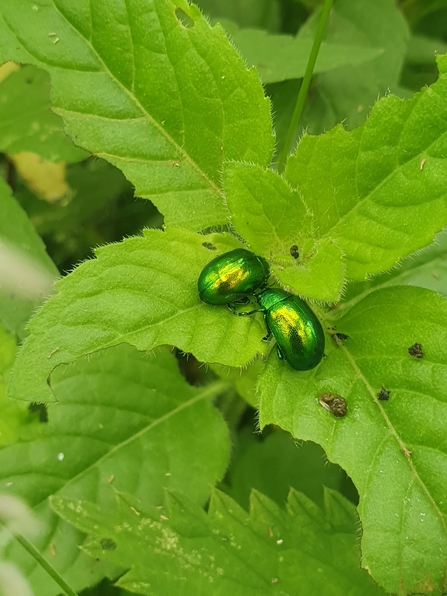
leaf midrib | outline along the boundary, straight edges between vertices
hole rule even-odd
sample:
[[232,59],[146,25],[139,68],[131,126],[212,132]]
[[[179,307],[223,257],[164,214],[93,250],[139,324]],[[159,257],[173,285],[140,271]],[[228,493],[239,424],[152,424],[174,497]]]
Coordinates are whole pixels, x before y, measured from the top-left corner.
[[444,535],[447,536],[447,528],[446,521],[436,502],[430,493],[427,487],[420,476],[411,458],[407,453],[411,454],[411,451],[407,448],[392,424],[381,403],[377,398],[376,393],[358,366],[355,360],[345,346],[341,344],[340,349],[343,350],[348,361],[358,378],[363,382],[366,389],[372,397],[378,408],[387,427],[397,443],[412,474],[414,479],[420,486],[423,492],[426,496],[434,511],[438,517],[444,530]]
[[194,396],[150,423],[124,440],[118,443],[104,453],[104,454],[66,482],[56,491],[47,495],[40,501],[33,505],[33,509],[36,509],[47,501],[50,496],[59,494],[69,486],[76,482],[93,469],[116,452],[130,444],[152,430],[159,425],[162,424],[182,411],[193,406],[200,401],[205,400],[215,395],[230,385],[227,381],[219,380],[200,391]]
[[[198,174],[199,176],[203,178],[215,193],[221,198],[223,198],[223,193],[209,177],[184,149],[172,137],[147,111],[131,91],[120,82],[112,73],[89,40],[75,26],[60,9],[54,0],[51,0],[55,10],[81,39],[82,38],[102,66],[104,70],[110,77],[130,98],[143,115],[145,115],[150,124],[154,126],[158,131],[184,158]],[[20,38],[20,42],[35,59],[42,63],[42,61],[37,57],[25,46],[24,41]],[[13,34],[19,39],[18,35],[5,18],[5,22]],[[127,16],[129,23],[129,32],[131,35],[131,29],[129,16],[126,5]],[[51,66],[51,70],[57,67]],[[164,31],[160,26],[162,33]]]

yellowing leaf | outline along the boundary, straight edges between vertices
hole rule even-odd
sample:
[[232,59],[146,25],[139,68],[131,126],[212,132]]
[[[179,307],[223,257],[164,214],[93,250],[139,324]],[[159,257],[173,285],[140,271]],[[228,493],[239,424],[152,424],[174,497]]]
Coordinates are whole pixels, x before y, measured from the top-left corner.
[[19,70],[20,66],[16,63],[12,61],[9,61],[4,64],[0,66],[0,82],[2,81],[13,72]]
[[34,153],[28,152],[22,152],[9,156],[9,157],[32,191],[41,198],[51,203],[59,202],[69,194],[70,190],[65,179],[66,167],[66,163],[53,163],[46,160]]

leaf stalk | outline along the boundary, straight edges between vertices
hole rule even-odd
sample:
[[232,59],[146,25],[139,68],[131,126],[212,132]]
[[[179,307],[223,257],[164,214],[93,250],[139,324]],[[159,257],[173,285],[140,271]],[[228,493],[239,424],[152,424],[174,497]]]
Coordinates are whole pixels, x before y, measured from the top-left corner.
[[299,90],[293,114],[289,124],[284,144],[280,152],[278,160],[278,172],[281,174],[284,170],[287,158],[291,150],[295,132],[300,121],[304,107],[306,97],[321,44],[323,40],[330,12],[333,4],[333,0],[325,0],[319,22],[315,33],[313,45],[309,57],[302,83]]
[[70,587],[54,567],[42,555],[31,542],[29,542],[26,538],[19,534],[14,534],[15,538],[22,546],[36,561],[53,579],[60,587],[67,596],[78,596],[76,592]]

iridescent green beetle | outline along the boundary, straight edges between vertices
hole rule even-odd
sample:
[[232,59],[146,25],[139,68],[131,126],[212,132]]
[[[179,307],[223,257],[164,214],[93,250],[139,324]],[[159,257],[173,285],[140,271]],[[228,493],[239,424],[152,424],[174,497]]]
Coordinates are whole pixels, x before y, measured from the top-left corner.
[[260,307],[260,311],[264,313],[264,318],[268,332],[275,337],[277,344],[277,353],[280,358],[286,360],[291,367],[300,371],[310,370],[319,364],[324,354],[325,340],[324,332],[320,322],[313,311],[302,299],[279,288],[271,288],[263,291],[257,297]]
[[209,262],[202,271],[198,280],[198,290],[200,299],[207,304],[216,305],[249,302],[249,297],[266,287],[270,273],[269,265],[264,258],[242,248],[238,248],[218,256]]

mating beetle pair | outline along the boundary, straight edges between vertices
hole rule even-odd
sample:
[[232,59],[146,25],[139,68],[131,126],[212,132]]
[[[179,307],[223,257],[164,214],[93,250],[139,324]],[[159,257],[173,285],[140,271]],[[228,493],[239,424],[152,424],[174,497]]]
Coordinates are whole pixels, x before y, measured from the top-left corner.
[[[200,299],[207,304],[216,305],[228,304],[232,311],[239,316],[245,316],[262,311],[269,337],[272,333],[276,340],[278,356],[285,359],[294,369],[302,371],[314,368],[322,359],[325,344],[324,333],[320,322],[310,307],[300,298],[281,289],[267,287],[270,271],[267,260],[245,249],[239,248],[218,256],[205,266],[198,279],[198,288]],[[246,304],[250,302],[250,296],[255,296],[260,308],[247,312],[234,312],[234,304]]]

